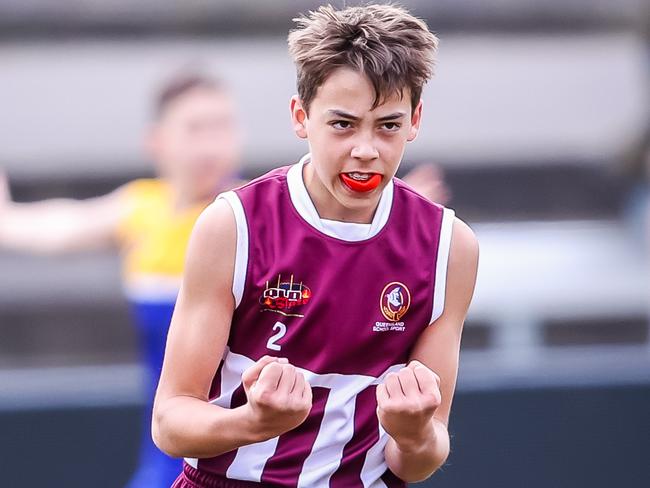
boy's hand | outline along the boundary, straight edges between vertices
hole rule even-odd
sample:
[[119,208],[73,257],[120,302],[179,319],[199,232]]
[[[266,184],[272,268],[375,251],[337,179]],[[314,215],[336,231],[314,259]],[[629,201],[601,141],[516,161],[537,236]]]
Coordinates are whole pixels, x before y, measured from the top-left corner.
[[252,421],[257,425],[260,433],[266,438],[276,437],[297,427],[307,418],[312,406],[312,390],[304,375],[300,372],[284,358],[265,356],[243,373],[242,380],[248,401],[247,406],[250,412]]
[[435,411],[441,403],[440,380],[437,374],[418,361],[411,361],[407,366],[396,373],[389,373],[386,377],[384,383],[377,386],[376,393],[378,406],[377,413],[380,422],[385,431],[394,439],[400,449],[406,451],[416,451],[433,433],[433,416]]

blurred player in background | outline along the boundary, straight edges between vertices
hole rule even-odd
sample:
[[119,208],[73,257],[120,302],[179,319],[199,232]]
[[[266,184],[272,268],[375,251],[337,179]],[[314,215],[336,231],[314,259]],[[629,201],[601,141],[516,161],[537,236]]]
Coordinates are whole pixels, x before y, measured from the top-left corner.
[[291,99],[292,127],[297,136],[308,141],[310,152],[298,162],[272,171],[246,185],[221,195],[200,215],[190,240],[183,280],[170,328],[162,372],[154,406],[153,438],[162,450],[187,459],[174,488],[315,487],[406,487],[406,483],[426,479],[444,463],[449,453],[448,421],[456,380],[461,333],[476,279],[478,248],[473,232],[449,210],[429,201],[395,177],[407,143],[417,138],[422,112],[421,90],[432,74],[437,41],[424,22],[393,5],[368,5],[337,10],[328,5],[297,19],[298,26],[289,36],[289,49],[298,70],[298,94]]
[[137,326],[141,359],[145,367],[147,404],[143,421],[139,465],[128,488],[150,488],[167,487],[179,473],[180,461],[162,454],[151,441],[150,424],[153,395],[160,371],[168,326],[178,291],[188,237],[198,215],[217,194],[240,183],[235,177],[240,157],[240,136],[236,121],[235,104],[230,93],[220,81],[200,74],[182,74],[170,80],[161,88],[155,103],[154,118],[145,140],[149,156],[155,162],[158,178],[134,180],[104,196],[81,201],[60,199],[24,204],[11,203],[3,180],[4,204],[0,206],[0,244],[5,247],[40,253],[62,253],[113,247],[120,250],[123,266],[123,283]]
[[[228,89],[218,80],[201,74],[184,73],[171,79],[162,86],[155,101],[154,118],[145,138],[148,155],[154,162],[158,177],[132,181],[106,195],[86,200],[57,199],[31,203],[11,203],[5,177],[0,173],[0,246],[26,252],[54,254],[109,248],[121,251],[124,287],[132,309],[138,333],[140,353],[146,376],[146,404],[138,467],[128,488],[149,488],[168,487],[181,469],[181,462],[162,453],[151,442],[150,425],[153,394],[158,382],[167,332],[180,283],[185,251],[191,230],[199,214],[218,193],[243,183],[236,176],[239,167],[241,144],[234,101]],[[448,191],[437,168],[432,165],[422,165],[404,178],[428,198],[444,203],[448,197]]]

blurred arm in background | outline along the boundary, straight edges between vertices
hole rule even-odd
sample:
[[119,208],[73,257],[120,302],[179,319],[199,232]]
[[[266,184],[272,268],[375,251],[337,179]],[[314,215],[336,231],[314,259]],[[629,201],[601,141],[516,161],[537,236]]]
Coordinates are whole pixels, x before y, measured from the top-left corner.
[[[121,187],[106,195],[83,200],[67,199],[52,199],[30,203],[17,203],[12,201],[6,175],[0,172],[0,247],[34,253],[53,254],[101,249],[111,247],[117,244],[117,234],[119,226],[129,213],[129,199],[124,198],[125,188]],[[439,167],[433,164],[423,164],[415,168],[405,175],[403,180],[426,198],[444,205],[450,199],[450,192],[444,181],[443,174]]]
[[116,235],[119,224],[124,218],[128,211],[126,200],[122,198],[123,188],[119,188],[106,195],[85,200],[63,199],[53,199],[30,203],[18,203],[12,202],[6,175],[0,172],[0,247],[36,253],[51,254],[106,248],[116,243]]

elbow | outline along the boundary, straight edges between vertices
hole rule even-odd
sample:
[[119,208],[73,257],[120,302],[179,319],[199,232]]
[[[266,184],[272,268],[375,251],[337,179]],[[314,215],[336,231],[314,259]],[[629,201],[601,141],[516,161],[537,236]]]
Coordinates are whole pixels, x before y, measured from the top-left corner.
[[151,427],[151,433],[152,439],[155,445],[159,450],[168,455],[171,455],[168,448],[168,444],[165,439],[165,436],[163,435],[164,431],[159,420],[154,411]]
[[155,404],[152,416],[151,433],[152,439],[157,448],[164,453],[171,457],[178,458],[183,457],[183,454],[179,448],[178,442],[174,442],[173,430],[170,426],[168,415],[165,415],[164,410]]
[[437,463],[432,467],[430,467],[427,471],[423,472],[413,473],[411,475],[407,475],[403,481],[409,483],[417,483],[424,482],[436,473],[443,466],[446,461],[445,457],[439,464]]
[[423,482],[430,478],[434,474],[443,466],[446,460],[442,460],[439,464],[437,462],[434,466],[430,466],[423,470],[413,471],[415,472],[394,473],[403,481],[409,484],[414,483],[418,483]]

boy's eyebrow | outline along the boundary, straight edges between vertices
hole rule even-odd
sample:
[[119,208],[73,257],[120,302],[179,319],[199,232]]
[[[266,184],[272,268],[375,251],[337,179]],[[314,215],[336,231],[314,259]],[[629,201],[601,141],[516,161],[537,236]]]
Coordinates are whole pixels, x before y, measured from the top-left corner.
[[386,121],[398,119],[405,116],[406,114],[405,112],[399,111],[401,112],[396,112],[389,115],[387,115],[377,119],[379,121]]
[[[342,118],[351,120],[356,121],[360,120],[360,118],[356,116],[341,110],[335,109],[331,109],[326,112],[331,115]],[[378,118],[377,121],[386,121],[398,119],[405,116],[407,113],[400,111]]]
[[327,113],[334,116],[351,120],[356,121],[360,120],[360,118],[354,115],[348,113],[344,111],[336,109],[328,109]]

